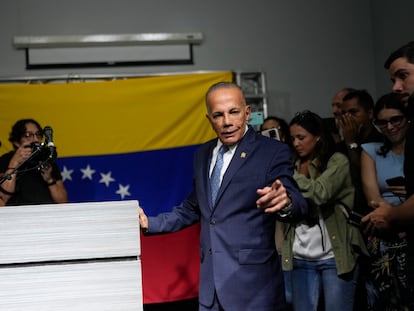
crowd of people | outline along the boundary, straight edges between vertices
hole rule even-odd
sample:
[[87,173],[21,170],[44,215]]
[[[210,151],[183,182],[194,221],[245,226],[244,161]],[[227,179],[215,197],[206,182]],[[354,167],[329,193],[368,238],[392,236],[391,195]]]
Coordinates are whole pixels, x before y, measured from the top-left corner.
[[[393,82],[392,90],[375,101],[366,90],[346,87],[335,93],[331,102],[335,128],[329,128],[325,120],[313,111],[299,112],[288,122],[277,116],[266,117],[258,134],[247,124],[250,112],[239,86],[229,83],[220,83],[212,87],[206,94],[207,117],[218,137],[204,145],[196,153],[194,163],[195,174],[193,192],[171,212],[148,218],[140,208],[140,225],[146,235],[176,231],[197,221],[201,222],[201,264],[199,310],[414,310],[413,272],[414,248],[412,223],[414,218],[414,189],[412,156],[413,146],[408,143],[413,136],[414,82],[414,42],[410,42],[393,52],[385,63]],[[220,165],[218,196],[212,201],[210,194],[218,161]],[[283,278],[283,285],[274,279]],[[269,245],[271,235],[275,246]],[[222,160],[222,146],[226,146]],[[268,136],[267,141],[259,136]]]
[[[414,137],[413,117],[414,107],[414,42],[409,42],[391,54],[384,64],[393,82],[392,90],[375,100],[366,90],[346,87],[336,92],[332,99],[333,128],[314,111],[297,112],[289,122],[276,116],[266,117],[258,133],[249,125],[250,111],[241,88],[236,83],[220,82],[211,86],[205,96],[207,118],[217,137],[202,145],[195,153],[193,190],[181,203],[169,212],[149,217],[139,208],[139,224],[145,235],[174,232],[197,222],[201,223],[199,310],[261,310],[265,311],[282,310],[414,310],[414,180],[413,145],[409,143]],[[44,131],[35,119],[22,119],[13,124],[9,139],[14,150],[0,157],[0,205],[66,203],[68,198],[53,152],[35,152],[44,139]]]

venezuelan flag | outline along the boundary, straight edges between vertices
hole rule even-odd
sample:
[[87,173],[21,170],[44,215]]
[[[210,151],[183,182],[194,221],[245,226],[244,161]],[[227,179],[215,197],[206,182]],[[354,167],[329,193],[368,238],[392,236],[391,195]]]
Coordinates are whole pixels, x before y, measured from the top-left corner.
[[[2,154],[13,149],[7,139],[12,126],[18,119],[33,118],[45,126],[51,126],[54,131],[54,142],[57,147],[58,161],[71,202],[109,201],[120,200],[138,200],[148,215],[154,215],[169,210],[186,196],[192,187],[192,160],[194,152],[198,145],[215,136],[205,117],[204,95],[209,86],[216,82],[232,80],[232,72],[216,72],[212,73],[182,74],[100,82],[49,84],[12,84],[0,85],[0,136]],[[176,233],[141,238],[142,262],[143,298],[144,304],[172,301],[196,297],[198,292],[199,244],[199,226],[195,225]]]

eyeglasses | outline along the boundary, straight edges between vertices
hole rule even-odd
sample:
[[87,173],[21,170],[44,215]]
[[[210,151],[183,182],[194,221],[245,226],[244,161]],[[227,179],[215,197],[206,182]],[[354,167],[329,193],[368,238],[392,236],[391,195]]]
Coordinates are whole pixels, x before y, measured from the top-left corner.
[[378,119],[374,120],[374,124],[381,129],[386,129],[389,123],[393,126],[399,126],[401,123],[405,118],[403,115],[392,116],[389,120],[382,119]]
[[37,131],[36,133],[29,132],[25,132],[23,135],[24,138],[34,138],[36,135],[36,138],[40,139],[43,138],[43,133],[41,131]]

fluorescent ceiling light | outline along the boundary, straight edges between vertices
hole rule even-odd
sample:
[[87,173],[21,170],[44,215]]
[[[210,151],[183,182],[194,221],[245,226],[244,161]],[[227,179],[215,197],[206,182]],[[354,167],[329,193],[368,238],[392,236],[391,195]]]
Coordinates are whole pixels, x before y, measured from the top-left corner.
[[140,34],[105,34],[83,35],[42,36],[17,36],[13,38],[13,44],[17,49],[32,48],[56,47],[89,46],[111,46],[134,45],[159,45],[182,44],[200,44],[203,40],[203,35],[200,33],[142,33]]

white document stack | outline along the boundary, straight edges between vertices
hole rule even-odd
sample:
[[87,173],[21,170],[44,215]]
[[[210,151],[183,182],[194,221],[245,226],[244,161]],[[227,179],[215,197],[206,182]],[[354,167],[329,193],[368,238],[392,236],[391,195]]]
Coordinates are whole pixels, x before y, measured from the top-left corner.
[[9,311],[54,311],[65,310],[100,311],[143,310],[138,213],[138,201],[111,202],[20,206],[10,207],[0,207],[0,310]]

